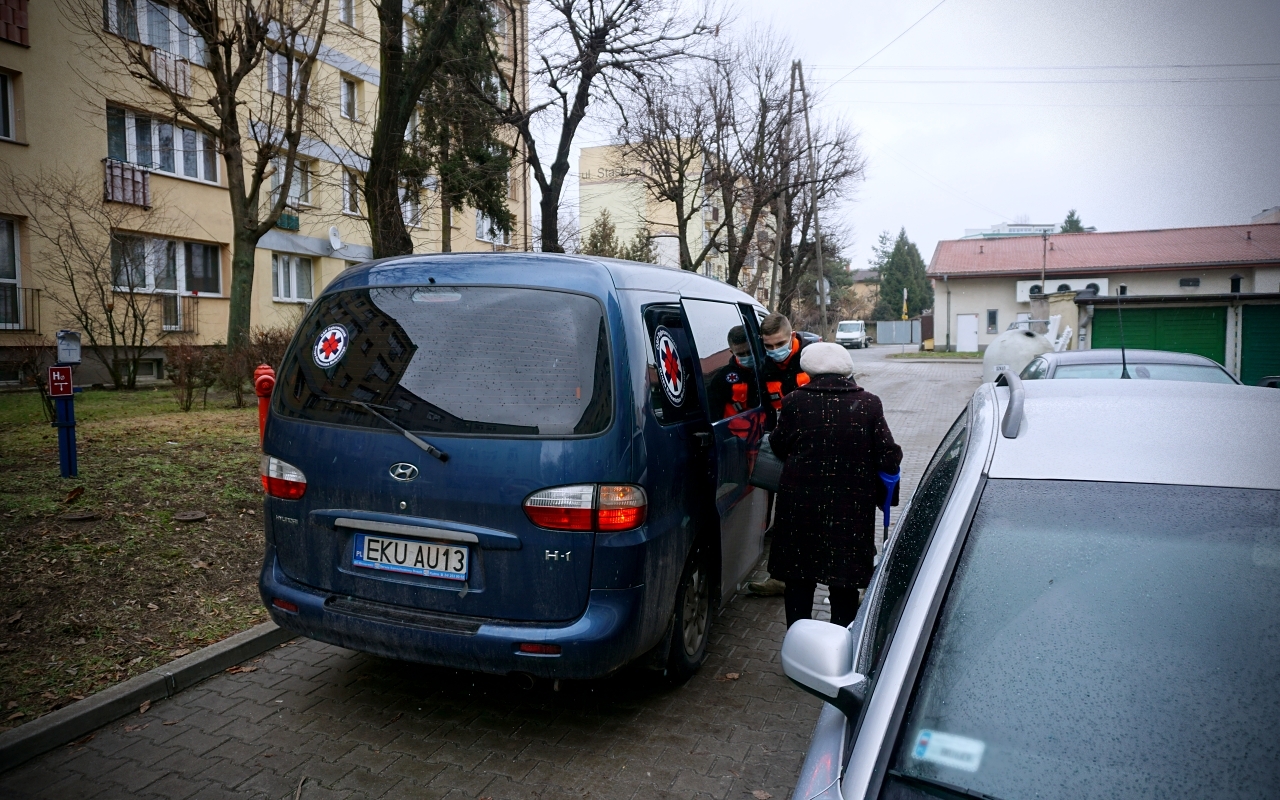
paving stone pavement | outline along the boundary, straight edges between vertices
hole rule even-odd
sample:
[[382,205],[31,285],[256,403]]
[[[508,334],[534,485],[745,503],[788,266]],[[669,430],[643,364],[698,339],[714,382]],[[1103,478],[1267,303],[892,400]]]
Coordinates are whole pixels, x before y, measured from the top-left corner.
[[[398,663],[299,638],[246,663],[242,672],[221,675],[98,731],[90,740],[60,748],[0,777],[0,798],[145,798],[188,799],[490,798],[494,800],[581,798],[707,799],[750,800],[758,790],[780,800],[789,797],[820,707],[819,701],[791,686],[782,674],[777,653],[785,630],[781,599],[738,596],[717,615],[706,665],[687,685],[672,690],[647,673],[627,672],[606,680],[519,688],[511,679]],[[902,363],[858,358],[858,380],[884,399],[892,430],[907,451],[904,486],[913,488],[919,472],[978,381],[973,365]]]

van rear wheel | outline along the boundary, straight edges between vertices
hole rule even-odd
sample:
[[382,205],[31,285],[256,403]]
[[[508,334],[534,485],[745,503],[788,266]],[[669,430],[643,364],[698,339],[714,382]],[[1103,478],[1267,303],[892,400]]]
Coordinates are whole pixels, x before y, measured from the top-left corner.
[[705,659],[711,621],[711,582],[705,559],[701,552],[695,551],[688,560],[677,595],[671,647],[666,668],[667,679],[674,684],[683,684],[694,674]]

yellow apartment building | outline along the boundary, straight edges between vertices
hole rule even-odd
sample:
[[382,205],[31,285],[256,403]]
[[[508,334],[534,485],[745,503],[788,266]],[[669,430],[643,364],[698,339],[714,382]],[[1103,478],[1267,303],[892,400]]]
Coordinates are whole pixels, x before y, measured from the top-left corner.
[[[183,340],[209,346],[227,339],[232,229],[224,162],[215,143],[173,117],[140,111],[158,105],[138,83],[126,77],[112,78],[96,42],[76,37],[59,1],[0,0],[0,173],[26,180],[50,177],[49,185],[76,184],[96,198],[90,217],[120,225],[117,247],[137,247],[147,263],[127,289],[108,287],[109,303],[132,302],[143,295],[155,324],[139,379],[162,377],[163,346]],[[366,167],[365,148],[378,100],[377,14],[368,0],[331,0],[328,26],[309,89],[314,120],[298,149],[298,178],[287,189],[291,208],[257,245],[250,324],[266,328],[296,325],[307,305],[346,267],[371,258],[370,235],[356,181]],[[58,258],[47,234],[57,219],[33,219],[11,189],[0,187],[0,384],[15,382],[23,348],[52,341],[55,330],[77,327],[58,297],[72,288],[57,273]],[[159,0],[105,0],[104,29],[128,25],[175,82],[197,97],[207,78],[199,48],[183,21]],[[511,234],[494,233],[484,216],[469,208],[451,215],[453,251],[529,250],[529,188],[522,169],[512,168],[509,205],[516,223]],[[432,181],[417,191],[406,191],[401,208],[418,252],[437,252],[441,246],[441,215]],[[500,25],[501,42],[512,52],[527,43],[525,6],[517,4],[517,14]],[[76,383],[107,383],[87,349]],[[248,106],[270,96],[273,65],[269,59]],[[527,73],[513,82],[522,94],[527,91]],[[248,140],[251,125],[241,126]]]

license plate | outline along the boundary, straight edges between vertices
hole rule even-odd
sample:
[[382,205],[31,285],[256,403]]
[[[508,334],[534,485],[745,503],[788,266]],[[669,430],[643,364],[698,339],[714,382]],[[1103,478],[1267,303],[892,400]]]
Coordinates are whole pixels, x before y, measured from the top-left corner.
[[396,539],[362,534],[357,534],[353,562],[356,566],[423,576],[465,581],[468,576],[469,552],[467,547],[412,540]]

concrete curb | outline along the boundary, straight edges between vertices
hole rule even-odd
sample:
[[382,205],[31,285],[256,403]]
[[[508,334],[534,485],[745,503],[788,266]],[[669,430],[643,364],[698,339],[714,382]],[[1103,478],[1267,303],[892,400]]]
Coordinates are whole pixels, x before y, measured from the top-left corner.
[[133,712],[144,702],[161,700],[273,647],[295,638],[295,634],[285,631],[272,622],[266,622],[74,703],[0,734],[0,774],[33,758]]

